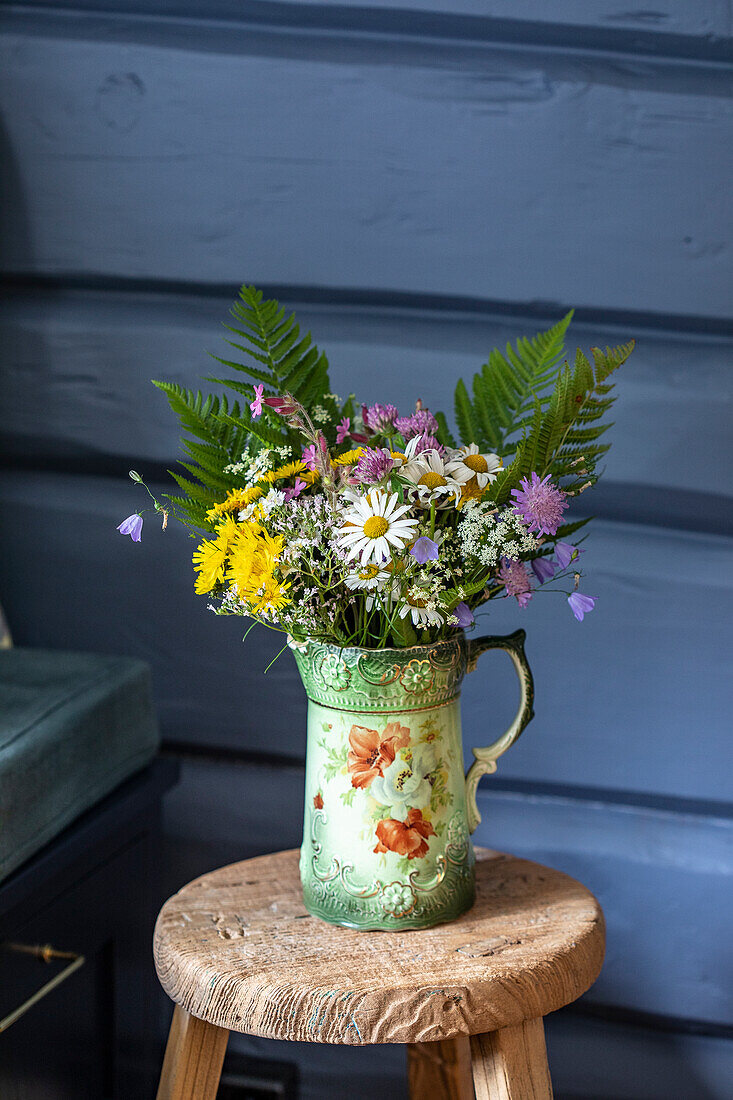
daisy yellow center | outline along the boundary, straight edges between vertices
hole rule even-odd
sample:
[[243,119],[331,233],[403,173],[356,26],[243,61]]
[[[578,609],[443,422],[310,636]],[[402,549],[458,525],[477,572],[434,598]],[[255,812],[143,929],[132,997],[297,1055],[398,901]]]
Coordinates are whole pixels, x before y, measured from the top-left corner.
[[365,522],[363,528],[364,534],[367,538],[374,539],[382,537],[389,530],[389,524],[386,519],[380,516],[371,516]]
[[421,477],[418,484],[422,485],[431,490],[441,486],[447,485],[447,480],[437,472],[429,471],[424,474]]
[[465,466],[466,466],[475,473],[480,472],[485,474],[488,470],[487,462],[483,455],[479,454],[469,454],[464,457],[463,461]]

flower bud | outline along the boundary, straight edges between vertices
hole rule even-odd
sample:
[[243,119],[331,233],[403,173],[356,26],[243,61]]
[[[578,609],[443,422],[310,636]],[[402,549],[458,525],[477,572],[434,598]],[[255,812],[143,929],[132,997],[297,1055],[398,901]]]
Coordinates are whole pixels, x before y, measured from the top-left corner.
[[134,470],[129,470],[128,475],[134,482],[138,483],[142,483],[143,480],[141,476],[138,472]]

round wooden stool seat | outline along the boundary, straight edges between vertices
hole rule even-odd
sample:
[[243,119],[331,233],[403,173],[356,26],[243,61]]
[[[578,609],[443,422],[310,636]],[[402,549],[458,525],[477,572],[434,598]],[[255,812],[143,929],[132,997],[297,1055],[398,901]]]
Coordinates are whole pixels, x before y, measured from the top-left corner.
[[477,851],[477,899],[474,907],[456,921],[427,930],[399,932],[365,932],[329,925],[307,914],[301,899],[296,850],[252,859],[212,872],[187,885],[163,906],[155,931],[155,961],[160,981],[171,999],[194,1017],[227,1030],[280,1039],[342,1044],[423,1043],[494,1031],[539,1018],[579,997],[597,978],[604,954],[604,924],[601,909],[591,893],[571,877],[532,862],[482,849]]

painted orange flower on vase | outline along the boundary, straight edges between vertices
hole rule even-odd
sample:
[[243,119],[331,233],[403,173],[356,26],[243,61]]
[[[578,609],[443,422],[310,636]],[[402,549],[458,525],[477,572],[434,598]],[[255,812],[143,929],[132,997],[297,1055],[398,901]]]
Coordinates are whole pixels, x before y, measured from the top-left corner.
[[352,788],[368,788],[374,779],[383,775],[384,769],[393,763],[398,749],[405,747],[409,744],[410,736],[409,728],[402,726],[396,721],[387,724],[383,732],[357,725],[352,725],[349,735],[349,750],[346,764],[351,777]]
[[324,805],[323,799],[320,789],[313,799],[314,808],[319,810],[323,809]]
[[436,834],[432,824],[424,819],[419,809],[411,808],[408,812],[407,818],[402,822],[394,819],[384,819],[377,824],[376,831],[378,842],[374,849],[375,853],[395,852],[400,855],[407,856],[408,860],[421,858],[427,854],[428,850],[427,838]]

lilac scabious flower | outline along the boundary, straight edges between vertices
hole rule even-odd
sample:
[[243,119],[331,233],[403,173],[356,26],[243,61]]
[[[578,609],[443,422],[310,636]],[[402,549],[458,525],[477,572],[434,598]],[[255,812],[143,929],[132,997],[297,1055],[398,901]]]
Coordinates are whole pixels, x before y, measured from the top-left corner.
[[574,591],[568,598],[568,602],[574,615],[577,620],[582,622],[585,615],[594,609],[595,603],[597,598],[588,596]]
[[386,405],[378,403],[371,406],[362,406],[362,416],[365,428],[372,433],[389,433],[393,427],[398,414],[398,410],[395,406],[388,404]]
[[556,567],[555,563],[547,557],[537,557],[530,562],[531,569],[540,584],[544,583],[548,580],[552,579],[555,573]]
[[427,536],[421,536],[415,542],[410,551],[410,553],[419,564],[424,564],[429,560],[437,560],[439,555],[439,549],[438,544]]
[[437,420],[429,410],[420,409],[408,417],[398,417],[394,423],[396,428],[406,441],[418,435],[435,436],[439,428]]
[[498,576],[504,585],[507,594],[516,598],[520,608],[525,608],[532,596],[532,588],[530,578],[524,563],[520,561],[509,560],[504,557]]
[[555,552],[558,564],[561,569],[566,569],[574,558],[582,552],[579,548],[565,542],[558,542],[555,546]]
[[515,500],[514,512],[529,522],[529,530],[554,536],[560,524],[563,512],[567,507],[566,494],[550,482],[549,474],[541,480],[534,471],[530,479],[524,478],[520,481],[521,490],[513,489],[512,494]]
[[125,519],[116,529],[123,535],[130,535],[133,542],[141,542],[141,533],[143,525],[143,519],[141,515],[137,514],[133,514]]
[[375,484],[388,476],[394,465],[394,460],[387,448],[371,449],[366,451],[359,460],[354,469],[353,476],[355,480],[364,484]]
[[459,628],[466,629],[473,625],[474,621],[474,616],[468,605],[464,602],[459,602],[453,610],[452,615],[456,620],[456,624]]

